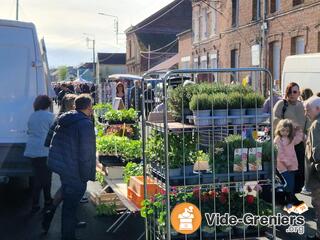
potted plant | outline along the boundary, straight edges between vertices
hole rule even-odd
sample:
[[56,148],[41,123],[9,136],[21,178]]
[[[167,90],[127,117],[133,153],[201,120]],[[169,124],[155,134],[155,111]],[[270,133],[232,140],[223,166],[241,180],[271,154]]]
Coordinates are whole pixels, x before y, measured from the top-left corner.
[[94,109],[95,114],[98,118],[102,117],[107,112],[111,110],[112,109],[112,105],[108,103],[98,103],[93,106],[93,111]]
[[218,119],[216,119],[214,121],[215,125],[219,126],[228,124],[227,123],[227,117],[228,113],[227,106],[227,95],[224,93],[217,93],[210,98],[212,103],[212,110],[213,108],[212,114],[213,116],[222,117]]
[[211,103],[209,99],[209,95],[207,94],[200,94],[198,95],[194,95],[191,100],[189,106],[190,104],[190,109],[192,110],[194,118],[195,125],[208,125],[210,121],[209,119],[211,112]]
[[119,124],[123,123],[122,120],[122,116],[121,111],[112,109],[113,110],[108,111],[105,115],[105,120],[108,121],[109,124]]
[[230,116],[235,117],[237,118],[232,118],[232,124],[238,125],[242,123],[244,123],[243,118],[243,116],[245,116],[246,111],[243,107],[243,98],[241,94],[237,92],[233,92],[229,94],[228,101],[228,106],[230,110]]
[[262,95],[258,93],[248,93],[248,94],[244,96],[244,108],[246,108],[247,115],[253,116],[255,117],[250,118],[250,123],[259,123],[265,120],[267,118],[261,116],[263,113],[263,107],[262,109],[265,100],[263,96],[264,95]]
[[120,111],[122,115],[122,121],[127,124],[132,124],[136,122],[138,117],[138,114],[133,108],[129,108],[131,109],[125,110],[127,109],[121,110]]

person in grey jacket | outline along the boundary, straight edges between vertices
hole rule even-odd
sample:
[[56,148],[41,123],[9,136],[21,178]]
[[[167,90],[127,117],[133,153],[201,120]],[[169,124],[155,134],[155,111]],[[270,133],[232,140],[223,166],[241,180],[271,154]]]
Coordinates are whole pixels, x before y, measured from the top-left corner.
[[90,95],[86,94],[80,94],[75,100],[75,104],[76,110],[68,112],[60,116],[51,143],[49,153],[49,159],[48,163],[51,170],[59,175],[61,180],[62,186],[63,203],[62,210],[62,239],[65,240],[75,239],[75,230],[77,221],[76,214],[79,202],[86,190],[87,182],[90,180],[95,181],[96,153],[96,147],[94,126],[91,117],[93,112],[92,107],[92,99]]
[[46,207],[50,206],[52,201],[50,190],[51,190],[51,178],[52,174],[47,165],[47,160],[49,148],[44,146],[44,143],[49,129],[54,120],[54,115],[50,112],[48,110],[52,102],[50,98],[46,95],[39,95],[35,100],[33,104],[34,111],[29,118],[28,123],[28,127],[27,134],[28,136],[24,153],[24,156],[30,159],[33,167],[34,176],[33,183],[33,193],[31,214],[35,213],[40,210],[39,202],[41,190],[44,192],[45,206]]

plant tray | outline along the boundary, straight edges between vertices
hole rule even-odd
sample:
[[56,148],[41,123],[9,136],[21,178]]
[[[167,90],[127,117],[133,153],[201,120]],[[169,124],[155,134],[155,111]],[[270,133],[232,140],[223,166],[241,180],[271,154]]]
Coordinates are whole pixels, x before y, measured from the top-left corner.
[[92,192],[91,194],[90,192],[90,199],[94,205],[107,204],[115,203],[118,211],[127,209],[125,207],[118,197],[115,193],[105,193],[107,192],[96,193]]
[[124,162],[123,162],[121,157],[117,156],[105,155],[99,155],[98,158],[99,162],[103,164],[103,166],[124,166]]

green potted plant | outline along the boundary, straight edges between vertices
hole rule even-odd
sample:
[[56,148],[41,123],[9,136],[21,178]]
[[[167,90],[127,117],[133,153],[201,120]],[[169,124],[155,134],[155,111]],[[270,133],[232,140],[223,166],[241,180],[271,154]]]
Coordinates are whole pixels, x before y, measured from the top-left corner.
[[253,93],[249,93],[248,94],[244,96],[244,108],[246,108],[247,115],[253,116],[255,117],[250,118],[250,123],[259,123],[265,120],[266,120],[266,118],[261,116],[263,113],[263,105],[265,100],[264,96],[258,93]]
[[108,103],[97,103],[99,104],[95,104],[93,107],[95,114],[97,117],[101,117],[105,115],[105,113],[111,110],[112,109],[112,105]]
[[109,124],[119,124],[123,123],[122,120],[122,116],[121,111],[112,109],[113,110],[108,111],[105,115],[105,120],[108,121]]
[[199,95],[194,95],[191,100],[189,106],[190,104],[190,109],[192,110],[194,118],[194,121],[195,125],[209,125],[210,121],[209,116],[210,118],[211,110],[211,102],[208,94],[197,94]]
[[228,113],[227,104],[227,98],[228,100],[227,94],[223,93],[218,93],[214,95],[210,98],[210,99],[212,103],[212,107],[213,111],[212,110],[212,115],[218,117],[222,117],[214,120],[215,125],[219,126],[228,124],[227,123],[227,117]]
[[140,164],[132,162],[128,162],[126,166],[124,168],[124,175],[123,173],[124,182],[127,183],[129,182],[131,176],[142,176],[143,174],[143,166]]
[[231,120],[232,124],[237,125],[238,125],[245,122],[244,121],[243,116],[245,116],[246,111],[243,107],[243,95],[238,92],[233,92],[229,94],[228,101],[228,106],[230,110],[229,113],[230,111]]

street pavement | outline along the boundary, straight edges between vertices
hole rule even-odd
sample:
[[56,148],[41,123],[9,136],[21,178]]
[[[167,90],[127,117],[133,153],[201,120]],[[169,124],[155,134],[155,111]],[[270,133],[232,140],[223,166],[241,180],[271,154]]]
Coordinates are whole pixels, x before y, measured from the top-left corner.
[[[0,240],[60,240],[61,216],[61,206],[58,207],[57,211],[52,223],[51,227],[47,236],[41,235],[41,220],[42,216],[40,212],[32,216],[29,213],[31,206],[31,192],[27,190],[21,179],[14,179],[8,184],[4,185],[0,185]],[[80,204],[80,208],[78,214],[80,221],[87,221],[87,228],[77,230],[77,236],[82,240],[136,240],[144,230],[144,223],[142,218],[137,214],[133,216],[120,228],[118,233],[115,234],[107,233],[106,230],[119,216],[107,217],[100,217],[96,216],[94,205],[90,202],[88,203]],[[58,177],[54,174],[53,181],[52,194],[61,185]],[[96,187],[95,183],[89,182],[87,191],[94,191]]]

